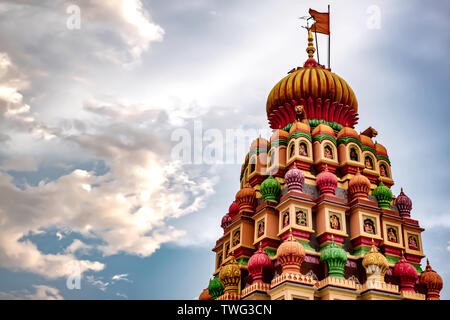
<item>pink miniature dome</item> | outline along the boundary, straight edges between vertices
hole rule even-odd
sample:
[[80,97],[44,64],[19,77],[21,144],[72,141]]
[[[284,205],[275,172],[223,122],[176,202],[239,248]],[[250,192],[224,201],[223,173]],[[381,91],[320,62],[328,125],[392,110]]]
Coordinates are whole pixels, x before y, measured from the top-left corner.
[[324,194],[335,195],[335,189],[336,191],[338,181],[336,175],[328,171],[328,167],[326,164],[324,172],[323,170],[317,177],[316,182],[320,192],[320,194]]
[[231,224],[232,220],[229,214],[227,214],[222,218],[221,225],[221,226],[224,230],[224,232],[226,228]]
[[393,271],[393,275],[400,277],[400,291],[408,291],[415,292],[414,286],[418,278],[418,274],[416,268],[406,261],[403,255],[395,265]]
[[297,168],[295,164],[294,163],[294,167],[287,171],[285,175],[285,182],[288,188],[288,191],[297,191],[302,192],[305,178],[305,176],[301,170]]
[[239,207],[238,205],[234,200],[233,203],[230,205],[229,210],[228,212],[232,220],[239,212]]
[[410,198],[404,194],[403,189],[402,187],[401,191],[398,197],[396,198],[395,203],[398,209],[401,216],[404,217],[410,218],[410,214],[412,207],[412,202]]
[[273,268],[273,265],[271,260],[267,254],[262,248],[261,243],[260,244],[258,250],[251,256],[248,262],[248,271],[252,278],[253,283],[258,282],[263,282],[263,274],[264,270],[269,270]]

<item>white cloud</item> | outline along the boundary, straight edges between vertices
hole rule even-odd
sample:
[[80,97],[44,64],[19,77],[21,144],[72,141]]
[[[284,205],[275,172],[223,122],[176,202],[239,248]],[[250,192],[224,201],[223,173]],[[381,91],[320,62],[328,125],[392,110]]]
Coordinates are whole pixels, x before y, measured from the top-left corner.
[[125,294],[117,292],[116,295],[116,296],[121,297],[125,299],[128,299],[128,296]]
[[58,289],[44,285],[32,285],[36,292],[32,293],[26,290],[21,291],[5,292],[0,292],[0,300],[63,300],[63,298],[60,294]]
[[92,248],[92,246],[84,243],[80,240],[79,239],[75,239],[69,246],[65,248],[65,252],[68,253],[74,254],[78,252],[79,253],[83,254],[87,254]]
[[114,275],[112,278],[113,281],[121,281],[130,282],[132,281],[128,279],[128,274],[116,274],[118,275]]
[[45,139],[50,139],[55,136],[51,133],[51,129],[44,124],[36,121],[35,116],[31,111],[30,106],[24,102],[23,94],[19,91],[26,89],[29,85],[29,83],[13,63],[7,53],[0,52],[0,123],[14,130],[29,132],[34,136]]
[[[85,123],[89,133],[80,132],[75,129],[67,133],[61,130],[58,139],[76,144],[94,159],[104,160],[109,170],[105,175],[99,176],[92,172],[77,169],[53,181],[40,183],[36,186],[26,185],[24,189],[17,188],[8,174],[0,172],[0,266],[37,273],[50,278],[67,276],[68,266],[77,260],[73,254],[81,252],[86,253],[95,248],[107,256],[123,252],[140,256],[149,256],[163,243],[175,240],[186,233],[169,225],[167,221],[196,211],[205,206],[205,199],[213,193],[214,179],[207,179],[201,176],[191,177],[179,163],[167,161],[168,146],[158,144],[160,139],[154,132],[159,124],[153,121],[154,116],[160,114],[144,108],[130,108],[120,105],[109,105],[105,108],[86,107],[86,111],[94,111],[97,118]],[[74,240],[61,254],[43,254],[31,241],[20,241],[25,236],[55,227],[64,233],[68,230],[79,233],[85,237],[101,240],[101,244],[87,245],[79,240]],[[81,272],[102,270],[104,266],[101,262],[84,260],[80,262]]]
[[100,290],[104,292],[110,284],[109,282],[105,282],[100,279],[102,278],[97,279],[93,276],[91,275],[87,275],[86,278],[87,282],[96,287]]
[[[55,53],[52,49],[56,48],[65,52],[70,55],[80,47],[84,47],[84,52],[88,52],[99,58],[128,68],[139,64],[142,54],[148,50],[152,42],[162,41],[165,33],[163,28],[151,20],[149,12],[145,9],[141,0],[110,0],[106,1],[86,0],[75,3],[61,3],[50,0],[45,1],[15,0],[4,4],[0,10],[0,14],[5,13],[5,19],[14,16],[17,22],[27,26],[29,16],[39,16],[40,25],[29,29],[35,39],[44,39],[45,37],[58,35],[57,40],[50,43],[48,48],[42,49]],[[67,13],[66,10],[69,5],[77,5],[80,9],[80,29],[69,29],[64,22],[72,17],[73,12]],[[61,38],[71,45],[65,48],[58,45]],[[76,43],[71,43],[74,39],[76,35]]]

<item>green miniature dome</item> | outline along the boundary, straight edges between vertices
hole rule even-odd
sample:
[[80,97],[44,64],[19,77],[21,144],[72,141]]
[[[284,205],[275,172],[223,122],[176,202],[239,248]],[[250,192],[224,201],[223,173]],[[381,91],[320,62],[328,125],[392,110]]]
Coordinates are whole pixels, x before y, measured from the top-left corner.
[[374,189],[372,193],[377,199],[378,204],[379,208],[386,209],[390,209],[390,204],[392,201],[393,196],[392,191],[381,182],[380,183],[377,188]]
[[208,288],[209,294],[214,300],[221,296],[223,294],[224,288],[223,284],[220,281],[218,276],[217,276],[212,280],[210,282]]
[[277,203],[281,191],[281,187],[280,184],[277,179],[276,179],[271,176],[268,177],[268,178],[264,180],[262,184],[261,183],[260,191],[265,201],[275,202]]
[[337,244],[334,241],[329,244],[325,246],[325,247],[321,252],[320,261],[326,262],[328,266],[328,276],[340,278],[344,278],[344,272],[347,261],[347,253],[341,246]]

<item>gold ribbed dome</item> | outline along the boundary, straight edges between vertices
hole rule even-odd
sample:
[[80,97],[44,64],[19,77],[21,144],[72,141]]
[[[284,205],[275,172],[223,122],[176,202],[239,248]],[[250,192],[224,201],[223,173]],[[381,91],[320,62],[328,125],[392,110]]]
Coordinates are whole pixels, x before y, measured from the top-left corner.
[[266,107],[267,114],[269,114],[272,108],[277,107],[293,100],[300,101],[301,97],[306,100],[311,97],[315,99],[320,97],[323,100],[329,99],[333,102],[341,103],[350,106],[357,114],[358,108],[358,103],[355,95],[352,89],[345,80],[328,70],[318,67],[301,68],[291,73],[276,84],[269,94]]
[[298,104],[303,105],[306,109],[308,119],[315,119],[338,123],[344,127],[348,126],[353,127],[357,122],[358,103],[355,94],[352,89],[345,80],[316,62],[313,57],[314,50],[311,32],[308,39],[309,45],[307,50],[309,57],[303,67],[299,67],[293,70],[273,87],[268,97],[266,105],[266,110],[269,122],[273,129],[277,129],[282,128],[292,122],[295,118],[294,106]]
[[231,259],[225,263],[221,269],[219,275],[220,282],[224,285],[224,292],[238,292],[238,287],[241,275],[240,267],[235,258],[233,254],[231,254]]
[[370,251],[365,254],[362,263],[363,267],[367,269],[370,266],[378,266],[380,269],[381,274],[384,275],[389,269],[389,264],[385,256],[378,252],[378,249],[374,246],[376,245],[372,245]]

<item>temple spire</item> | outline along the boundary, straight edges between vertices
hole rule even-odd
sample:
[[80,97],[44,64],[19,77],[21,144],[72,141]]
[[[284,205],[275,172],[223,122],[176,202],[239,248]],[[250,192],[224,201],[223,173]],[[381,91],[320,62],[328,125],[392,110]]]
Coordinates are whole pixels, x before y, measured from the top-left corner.
[[311,59],[314,57],[314,54],[316,50],[314,46],[313,41],[314,39],[310,28],[308,31],[308,46],[306,50],[306,51],[308,54],[308,58]]

